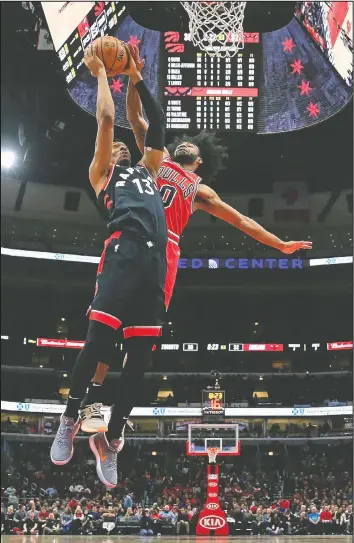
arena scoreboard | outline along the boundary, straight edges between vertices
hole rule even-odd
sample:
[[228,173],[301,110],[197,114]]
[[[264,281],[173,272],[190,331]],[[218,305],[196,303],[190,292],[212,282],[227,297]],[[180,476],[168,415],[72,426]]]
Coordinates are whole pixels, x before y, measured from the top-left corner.
[[204,420],[222,420],[225,416],[225,391],[217,389],[207,389],[202,391],[202,413]]
[[125,15],[126,8],[122,2],[48,2],[42,2],[42,6],[55,49],[59,58],[66,81],[69,87],[73,85],[77,76],[82,71],[84,52],[88,45],[98,38],[107,35],[114,35],[115,30]]
[[166,115],[166,129],[173,131],[196,131],[204,129],[223,131],[231,131],[252,132],[256,131],[259,88],[260,56],[260,44],[259,33],[244,33],[245,42],[244,49],[232,58],[222,58],[216,55],[211,56],[193,45],[189,34],[171,31],[164,33],[163,44],[162,80],[164,108]]

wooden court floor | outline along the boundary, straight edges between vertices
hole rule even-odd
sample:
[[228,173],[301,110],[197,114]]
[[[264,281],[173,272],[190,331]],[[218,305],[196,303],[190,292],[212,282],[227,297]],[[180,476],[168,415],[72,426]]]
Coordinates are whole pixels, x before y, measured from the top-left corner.
[[211,537],[179,536],[150,537],[130,536],[40,536],[27,536],[11,535],[2,537],[2,543],[80,543],[116,543],[123,540],[132,543],[152,541],[155,543],[162,541],[169,541],[169,543],[177,542],[190,543],[194,543],[202,541],[204,543],[219,541],[223,543],[227,543],[231,540],[235,543],[263,543],[268,542],[279,543],[283,542],[296,543],[323,543],[327,542],[348,543],[352,541],[352,536],[282,536],[278,537],[274,536],[261,536],[245,537],[241,536],[227,537]]

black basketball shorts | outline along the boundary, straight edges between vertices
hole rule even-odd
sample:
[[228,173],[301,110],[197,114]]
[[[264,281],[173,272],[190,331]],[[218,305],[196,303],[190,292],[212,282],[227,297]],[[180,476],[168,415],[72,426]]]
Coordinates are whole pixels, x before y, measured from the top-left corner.
[[161,335],[161,323],[165,314],[164,295],[164,288],[166,273],[166,263],[165,250],[159,251],[153,243],[145,240],[130,231],[114,232],[105,243],[98,268],[95,295],[92,303],[88,311],[89,319],[98,321],[111,327],[116,330],[123,328],[124,339],[137,336],[147,336],[156,337]]

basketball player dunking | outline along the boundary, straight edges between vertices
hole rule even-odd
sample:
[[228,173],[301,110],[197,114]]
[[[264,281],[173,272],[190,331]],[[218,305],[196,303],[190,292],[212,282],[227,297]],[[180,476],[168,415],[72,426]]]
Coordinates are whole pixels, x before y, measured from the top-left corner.
[[[286,254],[290,254],[300,249],[312,249],[312,241],[294,241],[284,242],[251,219],[243,215],[220,199],[214,190],[202,183],[196,172],[203,169],[208,178],[212,179],[223,166],[223,161],[226,156],[226,149],[222,147],[213,133],[203,131],[198,136],[175,141],[170,150],[164,149],[164,158],[158,173],[157,182],[165,209],[168,234],[167,251],[167,271],[165,287],[165,304],[167,309],[171,299],[176,279],[180,254],[179,243],[181,235],[194,211],[201,209],[229,223],[253,238]],[[101,386],[110,366],[100,362],[83,402],[81,414],[83,431],[90,432],[105,429],[106,425],[101,410],[102,404]],[[127,96],[127,115],[134,132],[138,147],[143,153],[144,147],[144,139],[148,129],[148,125],[143,117],[140,97],[130,81]],[[134,46],[131,51],[138,69],[142,70],[145,62],[139,59],[138,49]],[[129,415],[127,412],[122,425],[122,431]]]
[[90,320],[85,345],[78,356],[73,370],[68,402],[51,449],[51,460],[57,465],[63,465],[69,462],[73,453],[73,440],[80,427],[78,412],[88,384],[95,372],[98,359],[109,364],[114,355],[118,329],[122,329],[129,360],[123,371],[124,392],[118,395],[106,434],[100,431],[90,437],[90,446],[96,457],[98,476],[107,487],[114,487],[117,483],[117,455],[121,446],[121,421],[127,405],[132,409],[137,399],[134,395],[136,381],[142,379],[150,359],[154,342],[161,332],[160,324],[165,310],[164,301],[164,288],[166,273],[166,256],[167,234],[164,207],[155,181],[163,157],[164,141],[164,114],[146,86],[132,56],[126,73],[141,99],[149,121],[149,126],[146,136],[146,148],[139,163],[133,168],[130,163],[130,153],[124,144],[113,141],[115,110],[104,66],[91,45],[85,52],[84,62],[98,82],[97,109],[97,120],[98,126],[95,153],[89,171],[90,182],[96,194],[99,207],[107,214],[110,237],[105,243],[99,266],[95,295],[88,312]]

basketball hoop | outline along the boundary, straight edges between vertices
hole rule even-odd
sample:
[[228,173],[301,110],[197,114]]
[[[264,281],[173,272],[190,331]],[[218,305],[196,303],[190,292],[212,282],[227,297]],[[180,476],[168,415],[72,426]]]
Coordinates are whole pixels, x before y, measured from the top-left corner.
[[209,459],[209,463],[216,463],[216,457],[220,451],[220,448],[218,447],[208,447],[207,450],[208,455]]
[[188,14],[190,19],[189,28],[193,44],[211,56],[215,55],[223,58],[235,56],[244,46],[243,24],[246,2],[230,1],[221,2],[193,1],[182,1],[181,3]]

